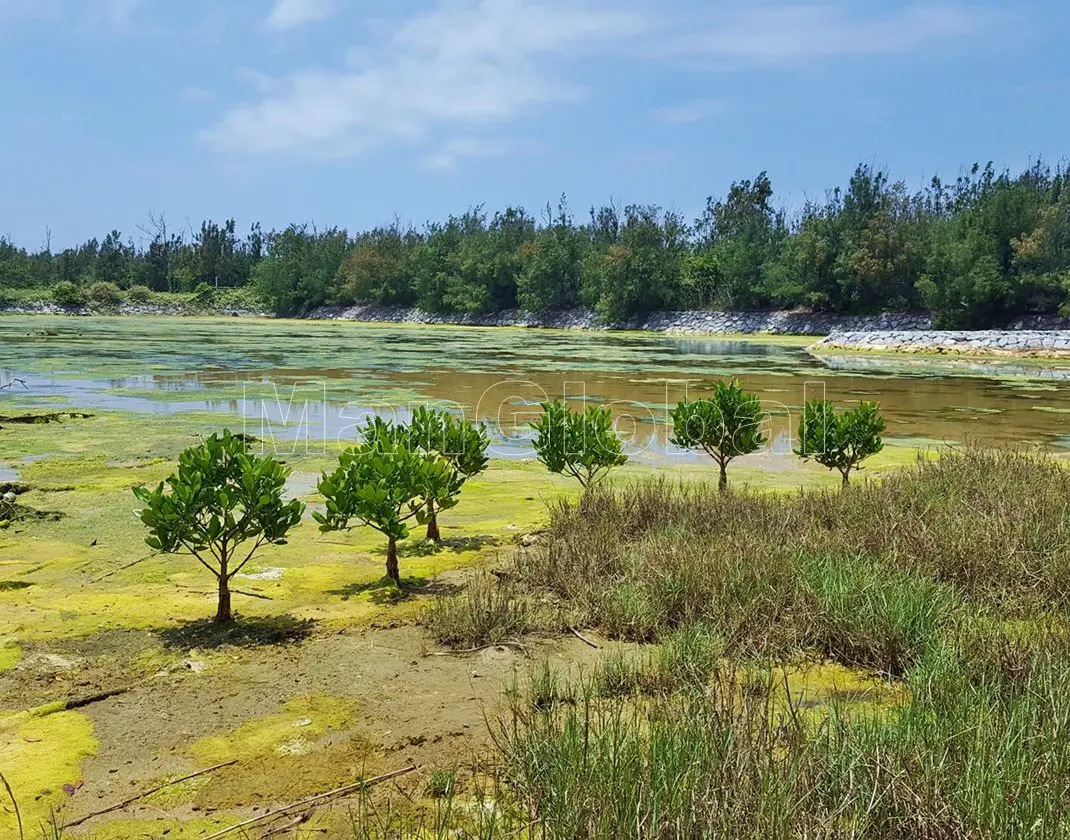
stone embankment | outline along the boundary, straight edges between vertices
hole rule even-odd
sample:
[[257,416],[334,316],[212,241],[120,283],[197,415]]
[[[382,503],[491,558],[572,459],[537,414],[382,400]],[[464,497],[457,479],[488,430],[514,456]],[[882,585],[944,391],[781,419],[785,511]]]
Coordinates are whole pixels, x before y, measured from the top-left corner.
[[[412,307],[364,305],[347,307],[319,307],[304,317],[315,320],[493,327],[520,327],[589,330],[637,330],[686,335],[768,334],[773,335],[827,336],[810,348],[816,352],[855,350],[960,355],[1070,356],[1070,319],[1053,316],[1030,316],[1017,319],[1001,330],[967,331],[933,331],[931,316],[925,313],[897,313],[868,316],[847,316],[799,310],[764,312],[677,311],[662,312],[604,324],[593,310],[580,308],[541,313],[510,310],[487,314],[431,314]],[[234,308],[208,309],[152,302],[141,304],[125,303],[118,308],[105,311],[88,308],[66,309],[50,304],[2,310],[12,314],[112,314],[157,316],[204,315],[263,316],[267,314]]]
[[270,313],[229,306],[201,306],[172,303],[122,303],[117,307],[89,306],[63,307],[53,303],[37,303],[24,305],[0,306],[0,314],[23,315],[69,315],[74,316],[107,315],[162,317],[230,316],[237,317],[271,317]]
[[924,313],[891,314],[875,316],[840,316],[798,310],[769,312],[724,312],[690,311],[662,312],[612,323],[602,323],[594,311],[587,309],[573,309],[544,313],[530,313],[515,309],[489,314],[431,314],[415,308],[365,305],[349,307],[321,307],[308,314],[310,319],[386,323],[445,324],[453,325],[569,329],[635,330],[694,335],[739,334],[760,334],[822,336],[841,329],[856,331],[879,330],[917,330],[930,328],[932,318]]
[[879,331],[835,330],[825,338],[811,346],[810,350],[820,355],[821,351],[876,351],[900,353],[925,353],[947,355],[975,356],[992,355],[1050,357],[1070,357],[1070,329],[1039,330],[1035,329],[1015,330],[937,331],[883,330]]

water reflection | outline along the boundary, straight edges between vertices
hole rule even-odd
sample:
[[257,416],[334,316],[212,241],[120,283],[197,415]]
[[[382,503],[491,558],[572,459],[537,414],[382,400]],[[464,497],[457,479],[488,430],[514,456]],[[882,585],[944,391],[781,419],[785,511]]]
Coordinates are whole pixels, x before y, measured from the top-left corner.
[[[1004,443],[1035,442],[1050,448],[1066,448],[1070,439],[1070,366],[1032,362],[851,356],[815,357],[800,343],[587,332],[446,328],[162,319],[26,319],[0,318],[0,376],[25,378],[28,391],[0,391],[0,415],[5,404],[161,413],[210,411],[253,434],[315,449],[354,439],[362,421],[373,412],[405,420],[414,405],[432,401],[490,424],[499,455],[530,455],[527,426],[546,399],[564,399],[577,406],[587,399],[610,407],[633,455],[649,460],[695,460],[697,456],[675,451],[667,442],[668,412],[681,398],[701,396],[713,380],[734,375],[759,395],[770,415],[767,427],[774,453],[790,453],[802,401],[818,395],[844,405],[872,399],[882,403],[890,437],[908,441],[957,442],[973,437]],[[54,320],[45,338],[24,326]]]

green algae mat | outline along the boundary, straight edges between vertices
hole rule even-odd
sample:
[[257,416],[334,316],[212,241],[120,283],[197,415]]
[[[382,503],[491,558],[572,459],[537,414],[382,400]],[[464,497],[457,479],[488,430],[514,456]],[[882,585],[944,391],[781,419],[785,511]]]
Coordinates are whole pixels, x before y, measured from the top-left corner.
[[[430,743],[465,743],[484,725],[481,705],[511,679],[516,662],[425,659],[426,641],[415,623],[424,606],[467,569],[504,564],[518,539],[544,527],[549,502],[576,492],[569,482],[547,475],[527,451],[522,428],[542,398],[589,398],[612,406],[636,458],[613,479],[624,482],[656,475],[683,481],[712,481],[713,466],[664,444],[664,415],[674,402],[719,376],[738,375],[772,410],[770,450],[733,464],[732,482],[771,492],[838,483],[828,472],[790,456],[793,411],[817,385],[835,401],[880,400],[888,418],[890,446],[862,474],[877,477],[945,444],[974,437],[1061,447],[1070,430],[1070,370],[984,366],[980,370],[825,363],[807,354],[803,340],[678,338],[657,335],[359,325],[264,320],[0,317],[0,386],[0,417],[84,411],[43,423],[0,422],[0,482],[20,483],[19,503],[39,515],[0,528],[0,768],[16,793],[27,825],[35,827],[53,811],[71,819],[197,768],[236,757],[243,764],[151,798],[137,814],[93,821],[92,837],[201,836],[259,807],[322,790],[405,759],[434,761]],[[325,535],[307,518],[287,545],[265,549],[233,584],[246,635],[219,640],[203,626],[213,607],[212,583],[191,558],[154,556],[145,544],[131,488],[165,479],[182,449],[226,425],[264,438],[292,468],[289,493],[317,506],[316,482],[369,410],[403,417],[408,407],[427,400],[450,404],[492,424],[497,448],[489,471],[468,484],[457,507],[442,516],[445,548],[435,551],[415,537],[402,545],[401,572],[414,595],[400,598],[382,583],[385,544],[373,530]],[[119,688],[126,694],[79,710],[63,710],[63,702]],[[431,737],[405,730],[419,710],[443,723]],[[14,814],[0,812],[0,837],[12,836]],[[266,795],[271,778],[284,780],[283,788]],[[568,657],[590,654],[578,640]]]

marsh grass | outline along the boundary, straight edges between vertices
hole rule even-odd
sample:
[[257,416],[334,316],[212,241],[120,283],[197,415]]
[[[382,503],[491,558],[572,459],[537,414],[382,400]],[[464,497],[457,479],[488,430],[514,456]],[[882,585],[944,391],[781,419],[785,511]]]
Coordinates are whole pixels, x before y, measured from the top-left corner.
[[536,608],[532,601],[517,591],[515,585],[507,581],[500,581],[490,574],[475,575],[461,594],[435,600],[423,613],[423,622],[437,643],[459,649],[469,649],[515,639],[525,633],[537,628]]
[[[497,732],[504,780],[530,836],[561,838],[987,838],[1070,837],[1070,577],[1070,471],[1054,460],[1021,453],[967,450],[919,464],[884,482],[839,493],[802,492],[788,497],[759,496],[653,482],[590,494],[581,509],[561,503],[541,544],[518,559],[516,574],[529,593],[542,590],[571,603],[581,619],[620,639],[654,644],[605,654],[593,672],[569,676],[538,667],[525,691],[512,690]],[[801,653],[829,657],[845,666],[904,680],[897,703],[862,702],[836,691],[818,706],[792,693],[786,664]]]
[[563,501],[551,510],[551,525],[540,544],[519,556],[516,573],[527,585],[548,590],[572,605],[582,620],[620,639],[654,642],[664,633],[699,621],[723,638],[730,654],[784,655],[804,647],[815,647],[844,663],[896,675],[904,673],[963,609],[992,609],[1007,618],[1065,606],[1070,598],[1070,471],[1053,459],[1011,451],[969,449],[922,461],[879,484],[856,486],[845,492],[801,491],[793,495],[718,494],[716,488],[654,481],[590,493],[582,509]]
[[[827,837],[844,838],[983,838],[1064,837],[1070,828],[1070,659],[1049,660],[1022,681],[1009,676],[977,681],[951,647],[932,648],[910,674],[911,702],[900,707],[855,709],[840,703],[818,718],[782,692],[777,672],[714,668],[699,691],[679,691],[641,696],[629,691],[592,690],[599,682],[558,683],[558,691],[574,698],[571,703],[541,703],[520,697],[502,723],[500,742],[511,791],[545,836],[557,838]],[[602,680],[620,677],[619,660],[602,666]]]
[[805,619],[807,645],[845,665],[881,671],[899,677],[922,658],[953,618],[957,604],[952,588],[914,573],[890,569],[867,559],[848,560],[826,557],[818,559],[802,558],[800,566],[810,607]]
[[667,695],[688,690],[702,690],[718,667],[724,650],[723,640],[703,625],[696,624],[667,634],[659,645],[652,646],[641,653],[616,651],[604,655],[592,677],[595,692],[602,697],[619,697],[633,695],[654,696]]

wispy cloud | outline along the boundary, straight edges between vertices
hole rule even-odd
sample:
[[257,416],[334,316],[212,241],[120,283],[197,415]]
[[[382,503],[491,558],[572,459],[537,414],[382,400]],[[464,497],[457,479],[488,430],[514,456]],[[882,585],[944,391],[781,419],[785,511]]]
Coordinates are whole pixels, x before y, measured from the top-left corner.
[[702,122],[708,119],[720,110],[720,105],[717,101],[709,99],[700,99],[689,102],[665,106],[654,110],[654,116],[661,121],[670,124],[685,124]]
[[841,7],[824,5],[755,7],[708,21],[706,25],[667,45],[673,54],[700,56],[765,65],[792,65],[829,57],[840,56],[902,53],[941,43],[941,39],[962,37],[975,33],[990,23],[991,15],[980,10],[948,5],[923,5],[901,9],[886,15],[861,13]]
[[424,159],[424,164],[428,169],[445,170],[455,170],[462,159],[475,157],[503,157],[509,155],[531,155],[539,150],[538,143],[505,138],[469,137],[456,137],[448,140],[431,155]]
[[[719,69],[760,66],[774,70],[835,58],[907,53],[969,37],[992,23],[992,14],[962,6],[927,3],[881,12],[843,2],[836,5],[803,4],[695,11],[687,4],[671,0],[654,15],[603,0],[434,0],[434,7],[386,25],[373,45],[356,39],[337,68],[310,67],[283,77],[261,77],[248,102],[231,107],[201,138],[223,150],[347,158],[386,144],[414,145],[422,156],[439,144],[424,162],[444,168],[486,151],[475,151],[487,126],[514,121],[541,107],[581,102],[591,94],[575,75],[577,58],[603,57],[601,72],[627,61],[686,62],[714,75]],[[275,29],[286,29],[326,14],[336,0],[277,0],[270,21]],[[718,110],[714,98],[663,106],[653,116],[667,123],[691,123],[707,119]],[[450,143],[467,144],[472,151],[448,148]]]
[[642,29],[642,18],[631,12],[600,9],[565,0],[444,0],[433,10],[401,21],[377,51],[354,50],[347,67],[337,71],[305,70],[274,82],[272,91],[260,101],[235,107],[203,137],[222,149],[346,156],[386,142],[420,140],[433,129],[446,131],[513,119],[534,106],[579,101],[586,93],[557,70],[560,59],[572,53],[584,53]]
[[267,26],[277,31],[285,31],[303,25],[327,19],[337,10],[336,0],[276,0],[267,20]]

